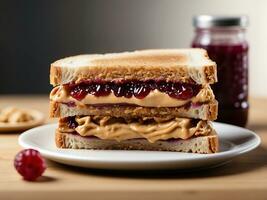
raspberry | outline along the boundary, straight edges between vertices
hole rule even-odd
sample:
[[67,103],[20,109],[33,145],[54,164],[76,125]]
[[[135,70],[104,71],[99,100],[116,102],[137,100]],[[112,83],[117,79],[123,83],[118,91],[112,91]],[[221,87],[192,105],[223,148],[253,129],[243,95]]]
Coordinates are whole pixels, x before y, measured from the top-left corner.
[[31,149],[26,149],[21,151],[16,155],[16,156],[14,160],[14,166],[18,173],[22,175],[25,180],[32,181],[36,180],[38,177],[42,175],[46,168],[46,164],[45,161],[37,150]]

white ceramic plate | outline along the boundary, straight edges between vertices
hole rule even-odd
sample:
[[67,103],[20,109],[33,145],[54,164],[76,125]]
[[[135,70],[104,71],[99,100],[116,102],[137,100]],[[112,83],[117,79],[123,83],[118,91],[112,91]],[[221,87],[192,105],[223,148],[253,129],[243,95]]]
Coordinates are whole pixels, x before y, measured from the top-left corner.
[[221,123],[214,123],[214,126],[219,136],[220,144],[220,152],[213,154],[200,154],[188,153],[168,152],[146,151],[107,150],[83,150],[59,149],[55,146],[54,139],[54,133],[57,126],[56,124],[50,124],[31,129],[23,133],[19,138],[19,144],[25,148],[31,148],[39,150],[43,156],[57,162],[69,165],[92,168],[107,169],[126,169],[130,170],[137,169],[186,169],[210,167],[222,164],[229,161],[235,157],[248,152],[256,148],[260,143],[260,138],[256,134],[249,130],[235,126]]
[[40,112],[40,111],[32,109],[25,109],[28,113],[29,114],[33,117],[33,120],[27,122],[11,123],[4,123],[0,122],[0,132],[8,132],[21,131],[29,129],[40,125],[44,123],[45,119],[43,113]]

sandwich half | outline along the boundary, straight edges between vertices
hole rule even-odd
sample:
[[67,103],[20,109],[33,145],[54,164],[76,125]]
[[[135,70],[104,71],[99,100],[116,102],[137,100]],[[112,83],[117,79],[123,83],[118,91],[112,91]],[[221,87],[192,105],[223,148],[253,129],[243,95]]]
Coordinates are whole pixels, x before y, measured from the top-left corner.
[[166,49],[164,50],[146,50],[130,52],[106,54],[82,55],[62,59],[51,64],[50,73],[50,82],[54,87],[50,94],[50,116],[59,118],[59,125],[56,131],[56,143],[59,148],[94,149],[111,149],[172,151],[202,153],[214,153],[218,151],[218,137],[210,121],[215,120],[217,116],[217,109],[218,105],[210,85],[217,81],[216,64],[210,60],[205,49]]

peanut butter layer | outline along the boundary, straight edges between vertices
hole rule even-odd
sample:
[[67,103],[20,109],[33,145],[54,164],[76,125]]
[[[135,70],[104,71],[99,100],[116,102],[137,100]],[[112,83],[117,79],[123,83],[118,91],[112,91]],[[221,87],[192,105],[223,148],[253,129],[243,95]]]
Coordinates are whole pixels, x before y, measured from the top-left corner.
[[113,140],[120,141],[139,138],[144,138],[153,143],[158,140],[179,139],[187,139],[193,136],[204,135],[209,135],[213,130],[210,123],[202,120],[196,121],[186,118],[175,118],[171,119],[167,118],[158,118],[148,119],[144,118],[140,121],[130,121],[126,122],[120,119],[107,116],[103,117],[93,116],[95,117],[89,116],[80,117],[76,116],[75,119],[77,125],[75,129],[69,127],[64,120],[60,120],[59,126],[59,130],[63,132],[71,132],[76,131],[79,135],[84,136],[95,136],[101,139],[108,140]]
[[168,94],[161,92],[157,89],[150,92],[145,98],[141,99],[135,98],[134,96],[130,98],[120,97],[116,97],[112,92],[107,96],[103,96],[97,97],[91,94],[87,94],[84,99],[79,101],[69,95],[65,88],[62,86],[55,87],[50,94],[50,100],[57,102],[64,103],[75,102],[76,105],[82,106],[86,105],[109,104],[129,104],[136,105],[144,107],[179,107],[184,105],[190,102],[197,103],[209,102],[214,100],[214,95],[209,85],[203,87],[197,95],[191,98],[186,100],[176,99],[169,96]]

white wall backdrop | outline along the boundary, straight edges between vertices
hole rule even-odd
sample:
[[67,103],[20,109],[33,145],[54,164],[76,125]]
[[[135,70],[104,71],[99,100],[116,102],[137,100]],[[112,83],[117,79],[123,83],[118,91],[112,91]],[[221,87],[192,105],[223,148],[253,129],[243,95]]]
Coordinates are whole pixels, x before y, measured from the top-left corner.
[[[98,36],[98,43],[101,47],[102,40],[111,41],[117,41],[117,47],[113,43],[113,51],[122,50],[148,48],[165,48],[188,47],[193,36],[192,17],[199,14],[220,14],[235,15],[244,14],[249,16],[250,24],[247,31],[247,38],[250,44],[250,95],[257,96],[267,96],[267,53],[267,1],[263,0],[145,0],[143,1],[128,1],[124,3],[114,1],[103,9],[98,16],[104,15],[104,18],[98,17],[98,23],[91,27]],[[107,26],[111,31],[107,33]],[[87,43],[90,44],[90,38]]]
[[[177,1],[166,1],[163,7],[158,9],[160,10],[164,9],[164,13],[169,13],[162,17],[163,30],[166,30],[163,25],[171,22],[168,22],[170,17],[172,18],[172,28],[169,32],[165,45],[169,44],[176,40],[180,46],[185,46],[189,44],[193,34],[192,27],[188,21],[190,21],[193,15],[198,14],[234,14],[232,15],[244,14],[248,15],[250,20],[250,24],[247,31],[247,38],[250,44],[250,94],[256,96],[267,96],[267,30],[267,0],[189,0],[185,0],[183,5],[177,3]],[[179,28],[176,24],[180,24]]]
[[[267,23],[267,1],[261,0],[188,0],[184,0],[183,3],[175,1],[167,1],[158,7],[159,13],[165,14],[161,16],[161,29],[159,29],[166,38],[162,41],[164,46],[174,46],[178,43],[180,47],[189,45],[193,34],[192,25],[189,23],[193,15],[200,14],[231,14],[236,15],[241,14],[245,14],[249,16],[250,24],[247,31],[247,38],[250,44],[250,75],[249,79],[250,87],[250,95],[257,96],[267,96]],[[166,29],[169,35],[165,34]],[[170,22],[170,18],[173,20]]]

